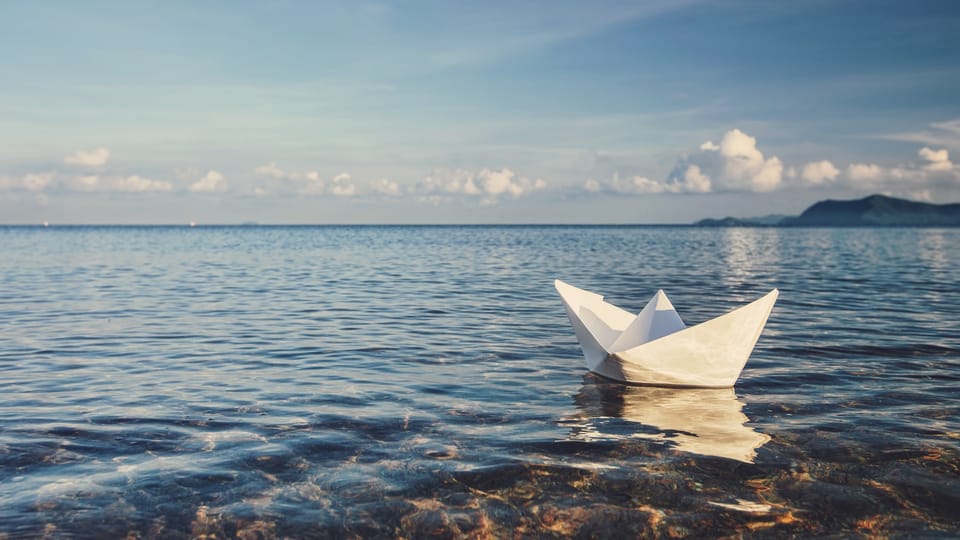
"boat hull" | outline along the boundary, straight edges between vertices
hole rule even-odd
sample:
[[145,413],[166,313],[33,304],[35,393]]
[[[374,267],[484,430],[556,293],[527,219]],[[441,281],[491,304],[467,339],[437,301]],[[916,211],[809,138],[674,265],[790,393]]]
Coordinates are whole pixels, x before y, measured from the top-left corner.
[[[691,327],[684,327],[669,301],[657,303],[657,295],[638,316],[623,316],[626,312],[602,301],[602,297],[557,281],[556,286],[582,349],[589,370],[607,378],[638,385],[707,388],[726,388],[734,385],[754,348],[778,297],[776,288],[760,299],[721,316]],[[616,346],[623,343],[640,343],[622,350]],[[645,317],[652,321],[644,327]],[[671,331],[664,335],[664,328]]]

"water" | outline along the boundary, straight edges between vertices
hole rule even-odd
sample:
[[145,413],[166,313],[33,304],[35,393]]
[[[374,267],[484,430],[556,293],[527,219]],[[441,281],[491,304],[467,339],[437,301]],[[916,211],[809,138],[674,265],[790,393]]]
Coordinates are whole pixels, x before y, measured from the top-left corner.
[[[956,537],[960,526],[960,230],[874,229],[722,229],[611,227],[236,227],[158,228],[0,227],[0,537],[398,537],[825,535],[910,535]],[[580,351],[551,282],[555,277],[604,294],[614,303],[638,311],[658,288],[664,288],[688,325],[709,319],[778,287],[782,295],[735,390],[672,390],[626,387],[586,375]]]

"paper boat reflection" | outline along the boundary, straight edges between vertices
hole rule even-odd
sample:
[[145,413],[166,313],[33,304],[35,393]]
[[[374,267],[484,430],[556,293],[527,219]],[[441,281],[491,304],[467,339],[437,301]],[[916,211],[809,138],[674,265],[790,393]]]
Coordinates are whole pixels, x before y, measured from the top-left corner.
[[724,388],[733,386],[752,352],[778,296],[777,288],[756,301],[723,315],[692,327],[686,327],[663,291],[658,291],[639,314],[635,315],[604,301],[602,296],[556,280],[555,287],[560,295],[585,357],[588,369],[608,378],[635,384],[682,387]]
[[615,429],[598,422],[580,422],[573,427],[573,438],[580,440],[643,439],[664,442],[676,450],[703,455],[722,457],[750,463],[755,459],[757,449],[770,440],[768,436],[745,425],[750,419],[742,412],[743,403],[736,398],[733,388],[715,389],[682,389],[655,387],[627,386],[606,381],[593,375],[586,375],[583,387],[574,397],[580,419],[619,418],[640,424],[636,429],[625,432],[622,425]]

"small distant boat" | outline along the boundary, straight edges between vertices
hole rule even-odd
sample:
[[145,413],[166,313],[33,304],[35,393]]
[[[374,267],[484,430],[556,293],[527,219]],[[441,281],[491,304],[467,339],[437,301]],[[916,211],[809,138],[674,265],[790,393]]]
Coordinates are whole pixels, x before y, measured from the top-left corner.
[[685,325],[664,292],[660,289],[637,316],[604,301],[602,296],[556,280],[555,287],[560,295],[583,352],[589,370],[602,376],[627,383],[655,386],[710,388],[728,388],[734,385],[761,334],[778,296],[778,289],[751,303],[723,315],[691,327]]

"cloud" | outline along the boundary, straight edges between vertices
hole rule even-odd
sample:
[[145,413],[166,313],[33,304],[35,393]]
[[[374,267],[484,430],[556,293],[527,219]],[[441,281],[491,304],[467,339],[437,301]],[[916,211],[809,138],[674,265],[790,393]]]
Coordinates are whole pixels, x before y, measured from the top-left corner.
[[904,132],[892,134],[880,135],[879,138],[883,139],[917,143],[929,146],[937,146],[953,148],[960,148],[960,118],[948,120],[949,121],[930,123],[927,130],[911,132]]
[[[581,189],[587,192],[635,195],[673,193],[748,192],[767,192],[786,187],[798,188],[822,186],[827,184],[852,189],[930,196],[931,188],[955,189],[960,187],[960,167],[951,162],[948,149],[927,146],[920,148],[917,154],[921,160],[888,167],[876,164],[852,162],[843,168],[828,160],[812,161],[802,166],[785,166],[778,156],[765,156],[761,151],[755,138],[736,128],[726,132],[718,144],[707,140],[690,154],[679,159],[671,172],[664,181],[659,182],[642,175],[622,176],[618,173],[606,180],[589,179],[582,184]],[[960,120],[934,125],[946,130],[953,130],[960,134]]]
[[711,141],[706,141],[698,148],[702,151],[716,151],[720,150],[720,147]]
[[75,153],[64,158],[64,163],[70,165],[75,165],[89,167],[103,166],[109,158],[110,152],[106,147],[101,147],[94,150],[88,151],[79,150]]
[[114,178],[107,184],[112,190],[124,192],[165,192],[172,191],[173,187],[171,183],[166,181],[160,181],[142,177],[138,175],[133,175],[125,177]]
[[948,151],[944,149],[935,150],[924,146],[916,154],[923,160],[919,162],[910,162],[890,167],[885,167],[875,164],[852,163],[847,168],[845,174],[848,186],[854,188],[881,190],[886,193],[922,199],[931,197],[931,188],[942,187],[960,187],[960,168],[950,161]]
[[317,171],[309,171],[301,175],[295,175],[287,178],[294,183],[293,189],[297,194],[305,196],[322,195],[325,193],[326,184]]
[[604,181],[599,181],[591,179],[584,183],[584,189],[590,192],[601,192],[630,195],[656,194],[667,193],[707,193],[711,191],[712,184],[710,178],[704,174],[698,165],[690,164],[679,174],[675,171],[668,182],[658,182],[642,176],[635,176],[623,179],[616,172],[611,179]]
[[95,175],[80,175],[68,179],[66,182],[66,187],[71,190],[76,191],[90,192],[91,191],[97,191],[101,186],[99,177]]
[[374,191],[381,194],[393,197],[401,196],[401,190],[399,184],[395,181],[389,180],[384,178],[375,183],[373,187]]
[[698,193],[706,193],[711,191],[712,187],[711,179],[707,175],[703,173],[698,165],[689,165],[684,173],[682,182],[677,183],[681,187],[683,191]]
[[747,191],[760,192],[771,191],[779,187],[783,176],[783,164],[777,156],[766,158],[758,148],[754,138],[736,128],[725,133],[719,144],[707,141],[700,145],[696,152],[679,161],[665,183],[665,191],[672,192]]
[[166,192],[174,191],[174,187],[171,182],[151,179],[137,175],[103,177],[95,175],[78,175],[67,179],[62,182],[62,187],[72,191],[91,192],[122,192],[133,193]]
[[50,172],[44,173],[29,173],[18,177],[0,176],[0,189],[5,190],[13,190],[18,191],[22,190],[34,192],[40,192],[44,190],[55,183],[56,177],[56,173]]
[[756,145],[756,139],[737,129],[726,132],[717,150],[723,158],[722,162],[723,166],[722,174],[717,175],[717,183],[722,187],[728,187],[732,189],[746,188],[756,191],[769,191],[774,189],[780,184],[783,167],[778,157],[772,157],[766,160]]
[[21,190],[39,193],[55,189],[78,192],[166,192],[173,191],[174,187],[170,182],[151,179],[137,175],[104,177],[96,175],[85,175],[65,176],[52,172],[26,174],[18,178],[0,177],[0,189]]
[[546,188],[546,181],[540,178],[533,180],[527,177],[519,176],[513,171],[507,168],[496,170],[485,168],[477,172],[461,169],[434,169],[429,176],[423,179],[415,188],[418,193],[431,195],[436,194],[460,195],[484,197],[486,201],[492,202],[503,196],[520,197]]
[[[600,181],[593,179],[587,180],[582,187],[589,192],[603,192],[635,195],[669,193],[707,193],[715,191],[733,192],[740,191],[766,192],[777,189],[781,184],[784,173],[783,162],[776,156],[767,158],[757,147],[756,139],[735,128],[725,133],[719,144],[709,141],[703,143],[691,154],[678,160],[672,171],[662,183],[641,175],[630,176],[623,178],[616,172],[610,180]],[[824,170],[819,173],[836,176],[837,171]]]
[[509,194],[515,197],[521,195],[527,188],[520,183],[514,183],[515,172],[505,168],[498,171],[483,169],[478,175],[484,192],[489,195],[496,196],[504,194]]
[[925,147],[918,151],[919,156],[929,162],[923,167],[927,170],[934,171],[946,171],[952,169],[953,165],[949,159],[949,152],[945,149],[935,150]]
[[804,166],[800,175],[802,179],[812,184],[818,185],[826,182],[835,180],[838,176],[840,172],[830,161],[824,160],[822,161],[809,163]]
[[54,173],[44,173],[38,174],[34,173],[24,175],[22,179],[22,184],[24,188],[30,191],[42,191],[53,182],[55,175]]
[[471,172],[463,169],[434,169],[428,176],[421,180],[417,187],[418,192],[429,194],[440,193],[457,194],[465,192],[469,194],[475,194],[480,192],[473,181],[473,176]]
[[255,186],[253,191],[256,196],[277,195],[318,196],[327,195],[342,197],[348,197],[357,194],[357,189],[349,174],[343,171],[328,182],[324,181],[319,172],[314,170],[305,172],[295,171],[287,171],[279,167],[275,162],[272,161],[264,165],[254,168],[255,175],[268,178],[267,183]]
[[190,185],[189,191],[194,192],[210,193],[217,192],[224,192],[227,188],[227,182],[223,174],[215,170],[210,170],[205,176]]
[[884,173],[883,169],[879,166],[875,164],[867,164],[851,163],[846,170],[846,177],[850,180],[856,183],[865,182],[874,182],[880,179]]
[[587,180],[583,186],[586,191],[593,192],[599,192],[601,191],[624,194],[637,194],[662,193],[666,190],[664,184],[649,179],[641,176],[636,176],[624,179],[619,177],[619,173],[615,173],[610,180],[602,182],[592,179]]
[[275,162],[272,161],[266,164],[255,168],[255,174],[279,179],[284,177],[288,174],[279,168]]
[[343,197],[350,197],[356,194],[356,187],[352,184],[346,184],[342,185],[338,184],[334,184],[330,189],[330,193],[336,196]]
[[348,173],[342,172],[334,177],[331,182],[330,193],[336,196],[343,197],[349,197],[356,194],[356,186],[351,182],[351,177]]

